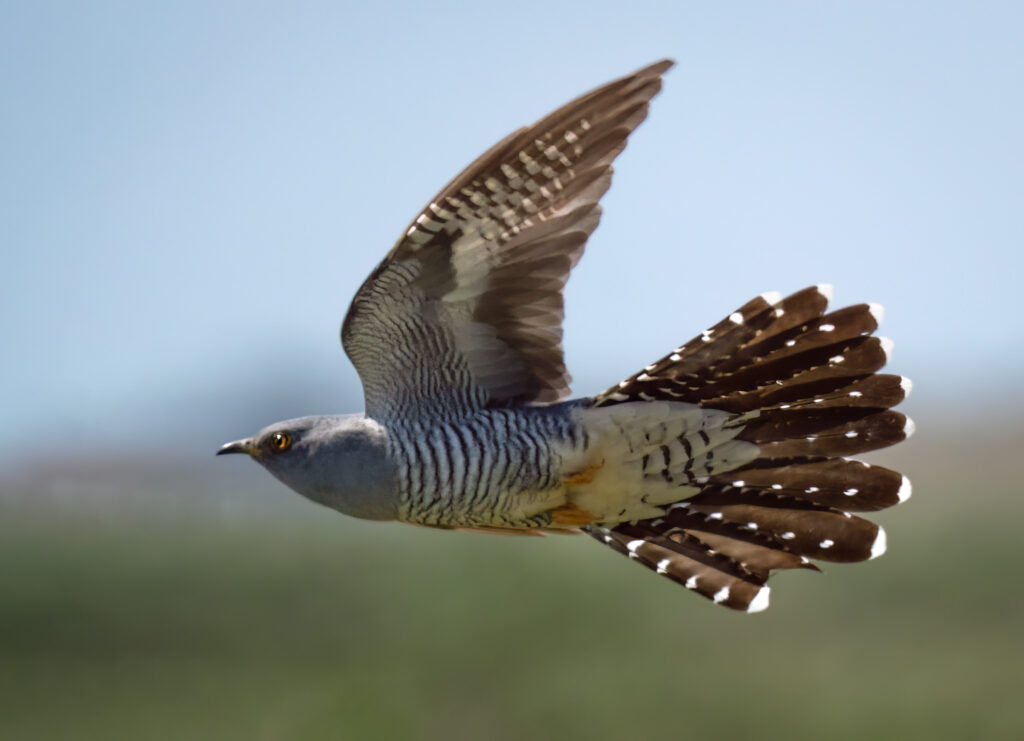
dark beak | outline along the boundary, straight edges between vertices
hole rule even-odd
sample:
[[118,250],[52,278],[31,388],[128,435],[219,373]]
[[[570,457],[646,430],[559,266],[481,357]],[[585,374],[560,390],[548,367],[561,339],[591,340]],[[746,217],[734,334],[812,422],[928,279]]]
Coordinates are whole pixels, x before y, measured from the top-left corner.
[[249,438],[230,442],[224,445],[217,451],[216,455],[242,453],[251,454],[253,441]]

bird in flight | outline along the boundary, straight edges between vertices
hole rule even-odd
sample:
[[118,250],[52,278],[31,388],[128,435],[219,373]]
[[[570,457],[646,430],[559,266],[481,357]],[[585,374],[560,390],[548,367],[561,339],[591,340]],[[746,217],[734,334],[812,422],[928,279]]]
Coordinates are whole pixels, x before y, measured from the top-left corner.
[[885,365],[892,342],[873,335],[882,317],[881,306],[866,303],[829,311],[830,286],[814,286],[787,296],[763,293],[634,375],[595,396],[567,400],[570,380],[562,349],[563,289],[601,215],[600,199],[611,183],[612,163],[643,119],[672,62],[666,59],[586,94],[495,144],[431,199],[356,293],[341,329],[341,341],[363,384],[366,412],[341,416],[312,416],[272,424],[252,437],[225,444],[217,454],[246,453],[295,492],[350,516],[448,529],[518,534],[581,532],[722,606],[755,613],[769,606],[768,576],[782,569],[815,568],[814,561],[856,562],[882,555],[887,544],[883,528],[856,514],[893,506],[910,496],[910,481],[897,472],[850,457],[904,440],[913,430],[911,420],[892,409],[911,390],[908,379],[877,372]]

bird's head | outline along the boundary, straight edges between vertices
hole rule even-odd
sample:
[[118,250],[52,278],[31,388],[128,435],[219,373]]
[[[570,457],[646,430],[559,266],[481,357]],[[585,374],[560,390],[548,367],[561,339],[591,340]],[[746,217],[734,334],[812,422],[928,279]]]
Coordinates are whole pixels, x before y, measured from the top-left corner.
[[262,429],[255,436],[224,444],[216,454],[246,453],[288,487],[310,499],[350,515],[366,519],[395,519],[397,496],[394,466],[387,455],[387,437],[384,427],[360,414],[355,415],[305,417],[276,423]]

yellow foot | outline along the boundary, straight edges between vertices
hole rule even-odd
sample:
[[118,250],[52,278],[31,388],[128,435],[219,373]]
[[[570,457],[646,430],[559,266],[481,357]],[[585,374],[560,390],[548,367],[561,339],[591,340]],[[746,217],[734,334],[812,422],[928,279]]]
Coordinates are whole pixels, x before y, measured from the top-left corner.
[[594,515],[570,503],[568,503],[550,511],[552,523],[560,525],[573,526],[578,526],[592,523],[595,519]]
[[590,464],[580,472],[571,475],[564,480],[564,483],[569,486],[575,486],[588,484],[592,482],[596,474],[603,466],[605,462],[603,459],[599,462]]

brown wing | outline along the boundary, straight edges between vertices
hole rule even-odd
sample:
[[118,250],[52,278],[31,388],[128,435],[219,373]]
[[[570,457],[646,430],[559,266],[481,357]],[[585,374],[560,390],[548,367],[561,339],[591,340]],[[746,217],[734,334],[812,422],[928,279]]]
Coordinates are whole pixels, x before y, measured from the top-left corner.
[[491,404],[558,401],[568,393],[570,379],[564,364],[562,346],[563,288],[600,216],[599,200],[610,185],[613,159],[624,149],[628,135],[646,117],[650,99],[661,89],[661,75],[673,65],[666,59],[572,101],[533,125],[515,132],[480,157],[434,197],[358,291],[342,327],[342,343],[363,381],[367,414],[377,418],[413,413],[455,413]]

